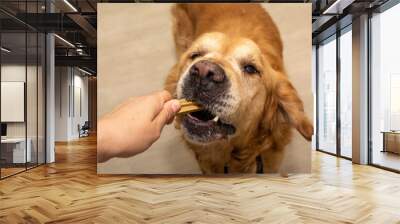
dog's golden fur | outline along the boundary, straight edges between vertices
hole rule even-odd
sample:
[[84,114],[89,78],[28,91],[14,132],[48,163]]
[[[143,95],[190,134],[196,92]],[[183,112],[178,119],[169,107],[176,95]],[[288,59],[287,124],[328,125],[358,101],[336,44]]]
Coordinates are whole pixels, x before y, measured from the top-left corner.
[[[290,142],[292,127],[298,130],[307,140],[311,140],[313,132],[313,126],[304,113],[303,104],[296,91],[286,75],[283,60],[283,47],[278,29],[269,15],[259,4],[178,4],[172,7],[174,40],[176,45],[177,63],[171,70],[164,87],[176,97],[178,81],[189,65],[188,56],[191,47],[202,41],[215,46],[218,52],[210,57],[222,64],[230,75],[229,77],[236,86],[238,94],[243,95],[236,112],[232,117],[235,122],[237,129],[235,136],[226,140],[216,141],[209,144],[196,144],[190,141],[186,142],[195,154],[203,173],[223,173],[225,164],[229,167],[229,173],[256,173],[256,157],[261,154],[265,172],[279,172],[284,153],[285,146]],[[252,52],[256,62],[262,69],[262,75],[257,78],[242,78],[240,72],[228,63],[228,59],[242,53],[238,50],[241,46],[248,52]],[[180,127],[179,118],[175,126]],[[242,90],[249,87],[253,90]]]

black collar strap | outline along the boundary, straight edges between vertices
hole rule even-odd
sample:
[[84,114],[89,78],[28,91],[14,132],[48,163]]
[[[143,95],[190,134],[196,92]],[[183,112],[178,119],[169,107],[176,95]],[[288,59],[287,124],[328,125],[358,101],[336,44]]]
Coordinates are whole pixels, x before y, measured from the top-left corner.
[[258,174],[263,174],[264,172],[263,167],[263,163],[261,155],[258,155],[256,158],[257,171],[255,172]]

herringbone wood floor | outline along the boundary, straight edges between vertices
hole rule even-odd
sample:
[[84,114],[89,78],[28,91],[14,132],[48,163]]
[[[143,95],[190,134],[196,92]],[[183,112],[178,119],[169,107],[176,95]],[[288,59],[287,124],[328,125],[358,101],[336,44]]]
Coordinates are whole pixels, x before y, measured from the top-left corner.
[[96,139],[92,137],[80,141],[57,145],[56,163],[40,167],[7,179],[0,181],[0,223],[178,223],[386,223],[400,223],[400,175],[375,168],[366,166],[353,165],[348,161],[317,152],[313,153],[313,173],[309,175],[294,175],[287,178],[272,175],[264,176],[220,177],[168,177],[96,176]]

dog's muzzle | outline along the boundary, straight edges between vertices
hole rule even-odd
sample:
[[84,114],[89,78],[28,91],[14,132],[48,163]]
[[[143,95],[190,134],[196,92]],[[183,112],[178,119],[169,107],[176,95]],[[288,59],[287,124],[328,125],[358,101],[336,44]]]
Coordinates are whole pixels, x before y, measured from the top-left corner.
[[207,143],[216,140],[227,139],[228,135],[233,135],[236,131],[236,129],[229,121],[224,119],[225,117],[224,109],[228,106],[225,100],[229,99],[228,92],[231,84],[223,68],[218,64],[212,61],[206,60],[202,60],[193,64],[190,68],[183,81],[182,92],[182,98],[196,102],[202,107],[202,110],[190,113],[182,117],[182,124],[187,135],[187,137],[196,142]]

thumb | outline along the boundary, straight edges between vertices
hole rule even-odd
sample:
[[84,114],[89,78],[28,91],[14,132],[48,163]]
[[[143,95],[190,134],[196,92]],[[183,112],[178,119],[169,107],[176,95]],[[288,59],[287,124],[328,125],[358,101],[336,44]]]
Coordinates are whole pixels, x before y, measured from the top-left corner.
[[167,102],[166,102],[163,107],[159,114],[155,117],[154,121],[159,129],[161,130],[165,125],[171,123],[173,119],[176,114],[180,109],[180,104],[178,100],[171,100]]

